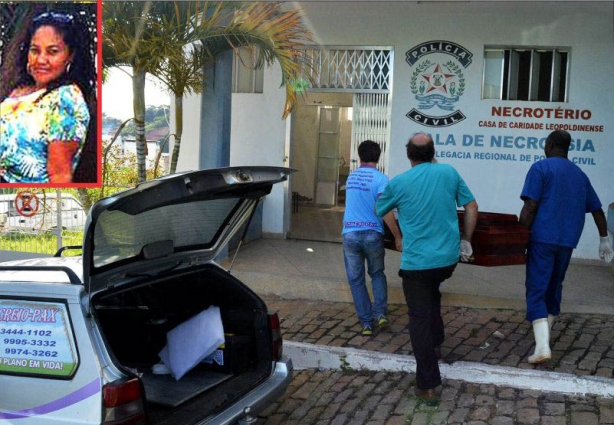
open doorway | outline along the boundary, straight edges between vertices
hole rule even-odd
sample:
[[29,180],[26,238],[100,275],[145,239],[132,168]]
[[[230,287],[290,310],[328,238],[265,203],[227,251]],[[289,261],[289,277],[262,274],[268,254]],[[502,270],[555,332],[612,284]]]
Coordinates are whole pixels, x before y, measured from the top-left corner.
[[286,216],[287,236],[291,238],[341,242],[342,220],[345,208],[345,184],[349,173],[359,166],[357,147],[363,140],[373,140],[381,146],[382,154],[378,167],[381,172],[387,172],[391,117],[390,96],[392,78],[393,46],[314,46],[304,49],[305,66],[302,71],[308,84],[307,93],[299,98],[292,115],[290,136],[286,146],[291,166],[299,171],[290,177],[289,189],[292,194],[292,213]]
[[299,170],[291,176],[291,190],[294,199],[289,238],[337,242],[341,242],[342,219],[345,208],[345,184],[351,168],[352,117],[353,113],[352,107],[353,97],[351,93],[308,93],[300,101],[292,115],[292,144],[291,167]]
[[307,94],[296,107],[292,119],[290,166],[299,170],[290,178],[290,187],[293,199],[293,211],[290,217],[289,238],[336,242],[341,242],[342,220],[345,209],[345,183],[350,172],[358,167],[357,147],[360,142],[368,139],[378,142],[383,151],[377,168],[386,174],[388,157],[390,111],[388,95],[380,93],[341,93],[329,92],[323,93],[313,92]]

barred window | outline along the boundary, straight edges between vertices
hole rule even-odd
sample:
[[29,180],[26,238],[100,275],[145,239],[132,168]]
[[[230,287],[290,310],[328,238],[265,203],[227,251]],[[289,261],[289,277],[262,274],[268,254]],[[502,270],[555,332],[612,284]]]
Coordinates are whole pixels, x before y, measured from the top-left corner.
[[482,93],[482,99],[492,99],[522,101],[562,102],[568,101],[568,72],[570,60],[570,48],[524,48],[518,47],[510,48],[500,47],[498,48],[486,48],[484,52],[484,67]]

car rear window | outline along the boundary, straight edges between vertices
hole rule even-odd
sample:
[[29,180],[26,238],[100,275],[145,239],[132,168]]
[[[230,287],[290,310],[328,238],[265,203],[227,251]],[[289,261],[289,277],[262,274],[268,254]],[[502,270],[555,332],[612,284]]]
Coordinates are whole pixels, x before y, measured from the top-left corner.
[[78,367],[78,356],[67,304],[60,301],[54,302],[20,299],[0,298],[0,373],[7,374],[46,377],[69,379],[74,375]]
[[171,240],[175,249],[183,247],[197,247],[206,248],[214,244],[217,233],[228,221],[239,200],[235,198],[213,199],[180,204],[174,204],[152,209],[133,215],[117,210],[105,210],[98,219],[94,234],[94,267],[99,267],[130,258],[139,256],[144,246],[161,241]]

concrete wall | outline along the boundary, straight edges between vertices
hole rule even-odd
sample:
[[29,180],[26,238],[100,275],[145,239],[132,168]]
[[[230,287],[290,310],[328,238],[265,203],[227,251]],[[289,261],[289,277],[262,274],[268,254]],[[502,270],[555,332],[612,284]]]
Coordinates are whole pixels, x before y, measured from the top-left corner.
[[[231,128],[230,165],[256,165],[289,166],[289,158],[285,158],[286,128],[286,123],[282,118],[285,90],[278,89],[281,78],[281,71],[278,65],[274,65],[265,74],[263,90],[263,94],[233,94],[232,103]],[[279,184],[274,186],[272,192],[265,200],[263,208],[262,232],[270,234],[284,234],[284,207],[286,195],[285,185]]]
[[[281,117],[286,92],[278,88],[282,73],[276,64],[265,73],[264,94],[232,94],[230,142],[230,166],[245,165],[260,165],[287,166],[289,162],[284,153],[286,141],[286,123]],[[205,142],[202,136],[209,130],[203,126],[203,115],[209,113],[203,107],[203,98],[199,94],[184,98],[184,128],[180,153],[178,161],[177,171],[198,170],[202,167]],[[288,185],[279,184],[274,186],[272,193],[266,198],[263,208],[262,232],[273,234],[283,234],[286,189]],[[174,107],[171,103],[171,117],[174,117]],[[175,121],[171,119],[171,128],[175,129]],[[171,153],[173,147],[171,142]]]
[[[551,130],[510,129],[510,124],[523,123],[559,124],[603,126],[603,131],[570,131],[578,148],[569,157],[587,162],[580,166],[590,178],[606,209],[614,199],[614,187],[611,183],[614,172],[614,145],[609,136],[614,120],[614,80],[610,75],[614,65],[614,11],[612,2],[378,2],[372,1],[338,2],[307,1],[284,3],[287,8],[299,7],[303,10],[305,26],[312,31],[314,43],[326,45],[369,46],[385,45],[394,47],[391,137],[389,155],[389,172],[392,177],[409,168],[404,149],[408,136],[415,131],[429,131],[437,141],[438,161],[455,165],[474,193],[481,210],[518,214],[522,206],[519,196],[528,168],[544,152],[539,145]],[[484,46],[570,47],[569,91],[568,102],[558,103],[482,100],[481,95]],[[421,43],[442,40],[458,44],[472,54],[472,61],[462,71],[466,89],[454,106],[466,116],[464,120],[445,127],[428,127],[410,120],[405,114],[419,106],[410,85],[417,66],[406,63],[405,53]],[[265,93],[261,95],[233,95],[232,114],[231,164],[243,162],[282,165],[288,150],[285,141],[286,123],[280,119],[285,93],[279,86],[279,69],[275,67],[265,72]],[[576,111],[590,111],[590,119],[575,119],[496,117],[492,110],[497,107],[561,108]],[[283,227],[282,221],[287,197],[279,185],[266,201],[263,226],[273,234]],[[597,231],[589,214],[581,241],[574,253],[575,258],[597,259]],[[498,147],[492,144],[492,138],[506,137],[509,143]],[[505,160],[486,159],[484,154],[509,154]],[[190,165],[191,152],[187,149],[182,151],[183,164]],[[526,144],[529,136],[539,141],[535,148]],[[495,122],[496,128],[482,126],[484,121]],[[186,105],[187,113],[197,115]],[[470,155],[462,158],[452,157],[460,154]],[[300,142],[294,139],[292,149]]]
[[[409,168],[404,149],[408,135],[416,131],[428,131],[438,139],[437,151],[455,153],[514,153],[517,160],[501,161],[439,157],[439,161],[452,164],[459,170],[476,196],[481,210],[518,214],[522,206],[519,196],[526,174],[535,156],[544,154],[541,149],[490,147],[491,136],[533,137],[543,140],[551,131],[480,128],[480,121],[513,122],[530,122],[604,125],[604,132],[570,132],[573,138],[579,140],[583,150],[589,139],[595,150],[575,151],[569,157],[582,157],[592,164],[580,166],[591,179],[605,207],[614,199],[614,188],[611,184],[614,168],[614,146],[607,134],[611,132],[614,115],[613,103],[614,81],[609,75],[614,65],[613,24],[612,2],[362,2],[351,4],[340,2],[301,2],[317,43],[332,45],[394,45],[395,53],[391,130],[390,173],[393,177]],[[481,100],[481,88],[484,46],[550,46],[571,47],[571,61],[568,103],[522,102]],[[415,70],[405,61],[405,53],[417,45],[433,40],[444,40],[459,44],[473,54],[472,63],[463,70],[467,89],[455,106],[467,116],[463,122],[447,127],[435,128],[418,125],[405,115],[418,105],[410,86],[410,80]],[[492,108],[498,106],[512,106],[590,110],[591,120],[567,120],[515,118],[497,118],[492,116]],[[589,214],[583,236],[574,255],[580,258],[596,258],[598,242],[596,229]],[[483,138],[485,146],[463,146],[463,141],[476,140],[476,135]],[[519,162],[520,155],[526,155],[531,160]]]
[[[183,125],[184,129],[182,135],[181,148],[178,160],[177,171],[199,170],[199,160],[201,148],[200,145],[201,117],[202,109],[200,96],[192,95],[183,99]],[[171,134],[173,134],[176,128],[175,121],[174,103],[171,102],[170,114],[171,120]],[[173,136],[169,137],[169,150],[172,154],[175,140]]]

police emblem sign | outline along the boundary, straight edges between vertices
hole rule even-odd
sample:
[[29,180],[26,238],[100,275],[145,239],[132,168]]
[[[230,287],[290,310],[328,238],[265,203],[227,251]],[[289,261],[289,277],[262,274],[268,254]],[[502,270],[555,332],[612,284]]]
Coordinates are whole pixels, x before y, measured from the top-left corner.
[[423,43],[411,49],[406,52],[406,61],[413,70],[410,83],[410,88],[418,103],[418,107],[413,109],[406,114],[408,118],[417,123],[431,127],[444,127],[456,124],[466,118],[460,110],[455,109],[455,105],[465,91],[465,78],[463,72],[471,63],[472,55],[468,50],[457,44],[452,42],[438,40]]

